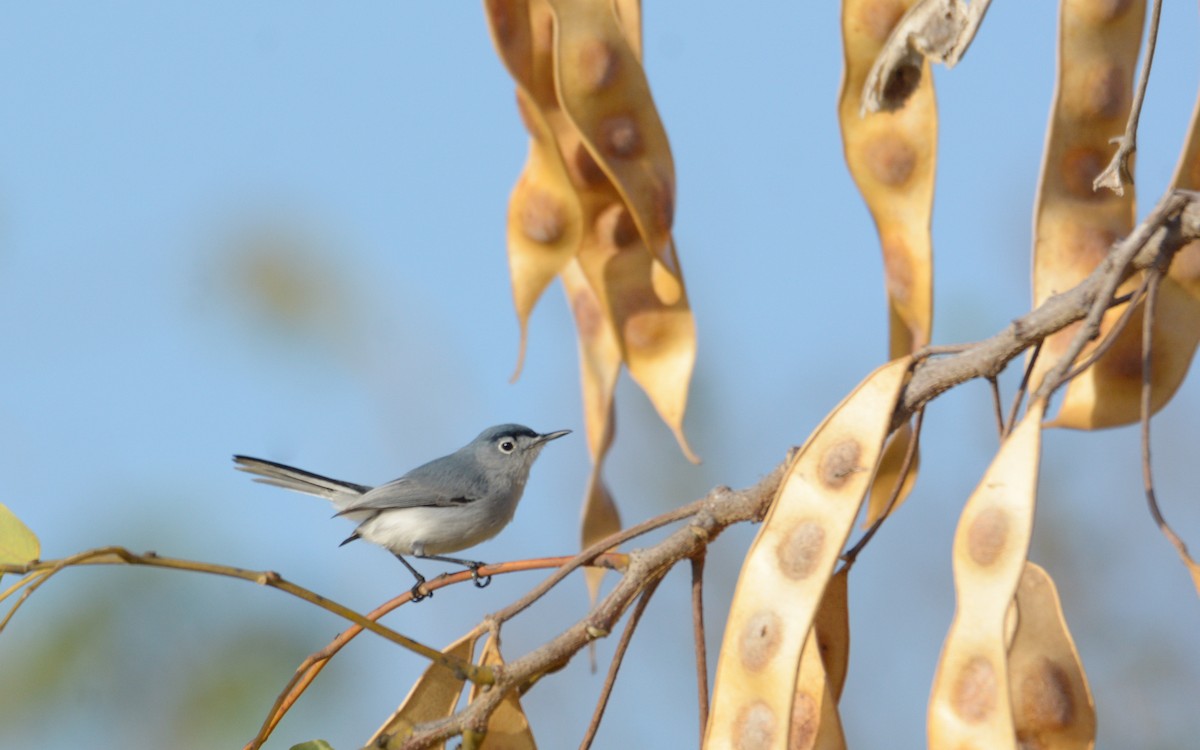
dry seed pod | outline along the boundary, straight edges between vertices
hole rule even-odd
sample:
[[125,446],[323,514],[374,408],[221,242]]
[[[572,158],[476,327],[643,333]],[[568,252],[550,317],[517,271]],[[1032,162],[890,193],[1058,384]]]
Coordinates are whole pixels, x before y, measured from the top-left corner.
[[1054,583],[1046,571],[1027,561],[1016,596],[1019,623],[1008,656],[1013,719],[1020,746],[1045,750],[1090,750],[1095,741],[1096,719],[1094,705],[1079,657],[1067,627]]
[[823,662],[820,648],[811,631],[803,647],[792,705],[787,750],[845,750],[846,743],[837,707],[837,700]]
[[646,250],[631,222],[629,213],[621,203],[615,202],[599,212],[587,225],[578,259],[586,278],[600,300],[615,331],[630,375],[647,394],[660,416],[674,433],[682,451],[692,462],[699,461],[688,445],[683,430],[689,383],[696,356],[696,338],[694,321],[682,282],[661,269]]
[[[593,465],[582,510],[581,543],[583,549],[621,529],[620,518],[615,504],[601,478],[603,462],[613,439],[615,414],[613,406],[614,393],[621,365],[621,356],[615,333],[595,293],[589,285],[577,260],[572,260],[562,271],[563,284],[575,319],[579,340],[584,412],[588,446]],[[604,574],[603,569],[587,568],[584,575],[593,604]]]
[[818,707],[823,698],[796,689],[802,651],[836,562],[858,512],[883,445],[895,403],[911,362],[906,356],[876,370],[830,413],[796,454],[760,530],[745,559],[733,599],[717,669],[712,709],[705,736],[705,747],[713,749],[735,747],[784,748],[792,735],[792,708],[809,698]]
[[[480,750],[536,750],[536,745],[526,716],[521,706],[517,692],[513,690],[506,695],[488,719],[486,730],[482,736],[464,734],[464,747],[469,745]],[[504,665],[504,661],[500,653],[498,640],[494,637],[489,637],[480,656],[479,665],[484,666]],[[472,703],[479,694],[479,686],[473,683],[469,699]]]
[[[1151,357],[1151,412],[1156,412],[1167,403],[1184,380],[1200,340],[1200,242],[1191,242],[1177,253],[1159,289],[1154,314]],[[1052,424],[1085,429],[1128,424],[1139,420],[1142,382],[1142,345],[1144,305],[1140,305],[1112,347],[1088,370],[1069,385],[1057,418]],[[1189,130],[1188,138],[1176,169],[1173,185],[1176,189],[1195,190],[1200,188],[1200,102],[1198,98]]]
[[[844,0],[842,11],[844,69],[839,100],[839,117],[847,165],[875,221],[883,255],[889,318],[889,356],[893,358],[914,352],[930,342],[932,318],[932,248],[930,231],[936,158],[937,116],[931,75],[926,61],[916,88],[900,110],[860,115],[864,82],[893,28],[915,0]],[[871,524],[882,515],[898,476],[898,471],[913,434],[907,426],[892,437],[870,498],[865,524]],[[907,497],[917,476],[915,459],[893,509]]]
[[583,232],[581,207],[552,141],[535,138],[531,143],[527,163],[513,190],[510,200],[507,226],[508,254],[514,301],[520,328],[520,343],[515,378],[521,369],[527,344],[528,320],[537,301],[548,286],[578,252]]
[[498,53],[516,82],[518,110],[532,137],[527,163],[510,196],[507,225],[508,254],[514,301],[520,329],[519,353],[514,378],[520,373],[527,345],[528,320],[537,301],[550,283],[577,251],[582,234],[581,206],[562,159],[551,119],[554,115],[554,92],[550,61],[549,18],[544,16],[540,28],[534,28],[539,16],[526,0],[488,0],[485,4],[492,37]]
[[819,607],[814,618],[813,629],[816,635],[821,658],[834,700],[840,700],[848,669],[850,638],[848,602],[848,576],[850,568],[844,565],[828,582]]
[[1045,400],[1033,401],[1021,422],[1007,438],[962,511],[954,542],[953,561],[957,608],[943,647],[930,699],[928,722],[930,750],[957,750],[961,748],[1018,749],[1009,696],[1005,623],[1024,566],[1032,531]]
[[[381,738],[388,737],[386,748],[398,748],[411,734],[416,725],[451,716],[458,702],[464,685],[464,680],[456,675],[448,668],[438,664],[431,664],[414,685],[399,708],[367,742],[366,747],[377,747]],[[443,653],[469,663],[472,659],[475,643],[481,633],[472,632],[447,647]]]
[[675,200],[675,171],[667,137],[652,100],[643,69],[618,20],[612,0],[549,0],[555,15],[554,71],[559,103],[581,135],[591,157],[619,192],[647,248],[672,276],[680,275],[671,240]]
[[[1071,0],[1061,4],[1057,82],[1036,207],[1033,276],[1033,302],[1036,307],[1054,294],[1075,286],[1100,263],[1114,241],[1129,234],[1135,221],[1134,192],[1131,185],[1123,197],[1106,190],[1093,191],[1093,181],[1110,160],[1110,139],[1124,131],[1132,100],[1132,85],[1142,34],[1145,0],[1114,3],[1107,0]],[[1090,415],[1100,400],[1088,373],[1069,385],[1056,425],[1084,428],[1105,425]],[[1076,331],[1078,323],[1045,339],[1030,382],[1035,390],[1048,370],[1054,366]],[[1121,311],[1114,308],[1105,317],[1102,332],[1107,332]],[[1131,279],[1119,293],[1129,292],[1138,282]],[[1082,351],[1084,358],[1094,346],[1094,342]],[[1128,363],[1128,357],[1117,356],[1114,360]]]

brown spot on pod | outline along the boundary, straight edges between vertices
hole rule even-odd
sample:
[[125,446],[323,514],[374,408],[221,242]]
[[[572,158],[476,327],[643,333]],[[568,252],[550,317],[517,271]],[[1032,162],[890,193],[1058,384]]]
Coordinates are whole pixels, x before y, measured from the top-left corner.
[[777,559],[781,572],[787,577],[794,580],[802,580],[813,573],[818,563],[825,544],[826,536],[824,529],[817,521],[807,520],[796,525],[778,544],[776,548]]
[[791,750],[810,750],[813,746],[816,739],[819,722],[817,702],[809,693],[801,691],[795,694],[793,698],[789,739],[787,747]]
[[954,710],[960,717],[969,722],[981,722],[995,709],[997,698],[997,680],[994,668],[985,657],[976,656],[967,661],[962,667],[955,680],[952,697],[952,705]]
[[1088,119],[1105,119],[1124,118],[1127,110],[1128,100],[1131,94],[1124,70],[1121,66],[1098,60],[1083,72],[1080,88],[1072,94],[1077,98],[1081,117]]
[[1107,160],[1096,149],[1089,147],[1077,147],[1067,151],[1063,156],[1059,166],[1064,187],[1075,198],[1091,201],[1105,199],[1109,191],[1093,192],[1093,182],[1106,165]]
[[581,76],[583,85],[590,91],[597,91],[606,87],[614,81],[619,67],[620,58],[615,54],[610,44],[603,39],[595,38],[587,41],[580,47],[578,55],[578,71]]
[[736,716],[733,729],[733,738],[735,750],[765,750],[773,745],[776,732],[776,717],[770,707],[765,702],[758,700],[743,706]]
[[867,167],[876,180],[891,187],[903,186],[911,177],[917,161],[916,151],[907,139],[892,131],[885,131],[873,138],[865,145],[864,154]]
[[1043,657],[1036,667],[1018,680],[1018,694],[1014,713],[1024,726],[1035,731],[1058,731],[1070,725],[1075,715],[1075,705],[1068,675],[1060,666]]
[[581,340],[592,340],[597,336],[601,328],[602,314],[597,300],[591,293],[582,289],[571,298],[571,305],[579,334]]
[[616,202],[600,212],[595,221],[595,228],[597,235],[611,245],[623,249],[631,245],[639,236],[631,215],[623,203]]
[[600,122],[600,144],[603,151],[610,156],[617,158],[633,158],[639,156],[643,150],[642,138],[636,122],[631,115],[623,114],[608,117]]
[[575,184],[586,187],[595,187],[607,183],[608,179],[606,174],[583,143],[578,142],[568,163],[572,179]]
[[751,616],[744,624],[739,639],[739,655],[745,668],[750,671],[757,671],[763,668],[775,654],[780,644],[783,624],[778,614],[772,610],[764,609]]
[[552,244],[561,239],[565,231],[565,213],[561,204],[554,196],[536,188],[531,188],[526,192],[518,212],[521,230],[529,239],[542,244]]
[[1009,527],[1008,514],[999,508],[992,507],[984,510],[976,515],[967,531],[967,551],[972,560],[980,566],[989,566],[997,560],[1003,551],[1007,540]]
[[852,474],[860,470],[859,461],[861,453],[861,447],[858,441],[851,437],[839,442],[828,449],[821,457],[819,464],[819,478],[822,484],[831,489],[837,489],[844,485]]

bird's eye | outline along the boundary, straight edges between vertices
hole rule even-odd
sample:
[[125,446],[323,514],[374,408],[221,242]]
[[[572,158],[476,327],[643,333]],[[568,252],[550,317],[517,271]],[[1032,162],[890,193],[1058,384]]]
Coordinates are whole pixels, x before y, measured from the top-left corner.
[[515,442],[509,438],[505,438],[499,442],[498,446],[501,452],[508,454],[512,453],[515,448]]

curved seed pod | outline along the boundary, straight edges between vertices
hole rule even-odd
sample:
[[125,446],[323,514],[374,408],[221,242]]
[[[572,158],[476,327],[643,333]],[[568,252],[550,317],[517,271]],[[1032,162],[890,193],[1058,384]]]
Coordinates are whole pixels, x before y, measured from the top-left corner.
[[[878,231],[883,258],[889,322],[889,357],[909,355],[930,342],[932,321],[932,246],[930,229],[936,160],[937,111],[929,62],[923,63],[919,82],[900,110],[861,115],[864,83],[876,59],[896,24],[915,1],[843,0],[842,15],[844,66],[838,110],[847,166],[866,203]],[[883,513],[898,476],[898,471],[912,439],[912,429],[906,426],[891,437],[871,495],[864,524],[873,524]],[[893,510],[907,497],[917,477],[916,456]]]
[[[1093,181],[1109,162],[1110,139],[1124,130],[1131,105],[1133,81],[1142,34],[1145,0],[1115,3],[1104,0],[1072,0],[1061,4],[1057,82],[1035,211],[1033,302],[1037,307],[1054,294],[1077,285],[1104,258],[1113,242],[1131,232],[1135,218],[1134,192],[1130,186],[1122,197],[1106,190],[1093,191]],[[1111,396],[1098,399],[1092,373],[1084,373],[1069,385],[1055,425],[1084,428],[1120,423],[1091,412]],[[1045,339],[1029,383],[1035,391],[1077,331],[1077,324]],[[1121,311],[1114,308],[1105,317],[1101,337],[1109,330]],[[1133,278],[1120,291],[1126,293],[1138,284]],[[1082,351],[1085,358],[1094,347],[1095,341]]]
[[848,669],[850,638],[848,603],[848,576],[850,568],[844,565],[829,581],[814,619],[813,628],[816,635],[821,658],[834,700],[840,700]]
[[[1178,252],[1158,291],[1151,341],[1151,412],[1156,412],[1168,402],[1184,380],[1200,340],[1200,242],[1192,242]],[[1069,384],[1054,425],[1074,428],[1089,429],[1133,423],[1139,419],[1142,381],[1142,345],[1144,304],[1140,304],[1128,324],[1108,351],[1090,368]],[[1200,187],[1200,102],[1199,98],[1191,122],[1188,138],[1176,169],[1172,187],[1194,191]]]
[[802,652],[831,574],[869,486],[873,467],[879,458],[898,394],[911,364],[907,356],[877,369],[830,413],[795,456],[761,528],[746,557],[735,592],[717,668],[712,709],[703,746],[714,749],[736,747],[785,748],[792,734],[793,708],[809,699],[814,707],[821,705],[824,698],[797,688]]
[[[577,195],[571,187],[565,169],[554,145],[552,137],[547,126],[543,134],[535,137],[531,143],[527,163],[514,188],[510,199],[507,226],[508,254],[514,301],[520,328],[520,344],[515,377],[520,372],[527,344],[528,320],[537,301],[548,286],[578,251],[583,232],[583,218]],[[541,118],[531,105],[529,121]],[[519,101],[525,97],[524,92],[518,91]]]
[[817,640],[810,631],[803,648],[791,712],[787,750],[845,750],[846,743],[837,707],[837,699],[827,672]]
[[[581,545],[584,549],[621,529],[621,523],[617,508],[601,477],[602,466],[615,432],[614,393],[621,366],[621,355],[615,334],[598,298],[587,281],[577,260],[573,260],[562,270],[562,280],[574,317],[579,339],[583,400],[588,447],[593,463],[582,511]],[[604,571],[596,568],[587,568],[585,577],[591,601],[595,602]]]
[[510,198],[507,225],[508,254],[514,301],[520,329],[518,361],[513,377],[519,376],[526,349],[529,318],[536,303],[547,287],[578,250],[582,232],[582,214],[578,198],[569,178],[551,122],[554,106],[553,78],[551,73],[549,27],[545,22],[534,29],[538,16],[526,0],[487,0],[485,6],[494,43],[501,58],[517,83],[517,106],[531,137],[529,156]]
[[671,231],[674,217],[675,177],[674,166],[667,137],[654,105],[644,71],[620,24],[613,0],[548,0],[555,17],[554,71],[559,102],[582,137],[590,156],[619,192],[646,247],[672,276],[680,273],[672,248]]
[[1054,583],[1044,569],[1027,561],[1016,596],[1019,623],[1008,655],[1009,685],[1015,728],[1020,745],[1041,750],[1090,750],[1095,742],[1096,717],[1094,704],[1079,657],[1067,627]]
[[648,396],[663,420],[673,431],[682,451],[693,462],[699,461],[688,445],[683,430],[689,383],[696,356],[696,337],[694,321],[681,280],[661,270],[661,266],[647,253],[624,205],[616,200],[592,213],[595,203],[585,204],[585,217],[589,218],[578,257],[582,270],[610,319],[630,374]]
[[[485,733],[481,736],[464,734],[464,748],[469,746],[482,750],[536,750],[536,745],[526,716],[521,706],[517,692],[513,690],[507,694],[489,718]],[[480,657],[479,664],[488,666],[503,665],[504,661],[500,653],[498,639],[489,636]],[[475,701],[480,689],[478,684],[472,684],[469,701]]]
[[[413,686],[399,708],[367,742],[366,747],[377,747],[381,738],[388,737],[386,748],[398,748],[411,734],[414,727],[420,724],[448,717],[453,713],[463,690],[464,680],[442,664],[431,664]],[[472,660],[475,643],[481,633],[473,631],[445,648],[442,653],[467,661]]]
[[930,750],[961,750],[966,747],[993,750],[1018,749],[1009,696],[1005,623],[1024,567],[1033,524],[1044,400],[1033,401],[1022,421],[1007,438],[962,511],[954,542],[953,561],[957,607],[939,662],[929,706],[928,733]]

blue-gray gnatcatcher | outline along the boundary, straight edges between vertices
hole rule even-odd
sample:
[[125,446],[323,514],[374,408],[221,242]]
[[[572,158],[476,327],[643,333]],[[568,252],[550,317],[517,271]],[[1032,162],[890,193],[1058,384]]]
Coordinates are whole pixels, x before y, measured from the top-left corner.
[[331,501],[340,515],[360,523],[343,545],[360,538],[384,547],[394,554],[417,579],[412,591],[414,602],[432,595],[419,590],[426,579],[402,556],[406,555],[463,565],[471,570],[477,587],[487,586],[491,579],[478,576],[478,568],[485,563],[444,556],[494,537],[512,520],[533,463],[547,442],[571,433],[567,429],[541,434],[519,424],[504,424],[488,428],[460,450],[417,467],[400,478],[376,487],[344,482],[266,460],[235,454],[236,468],[257,475],[255,481],[325,498]]

